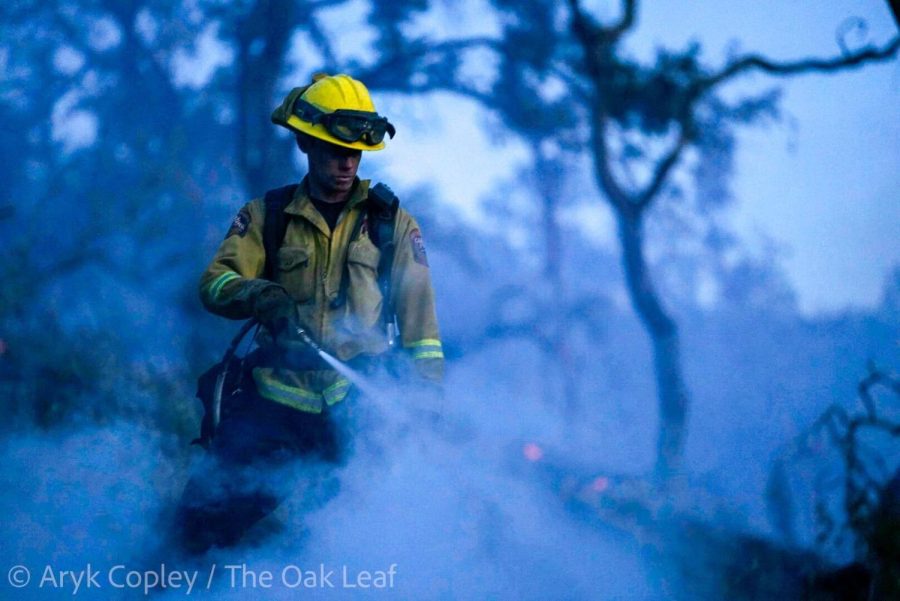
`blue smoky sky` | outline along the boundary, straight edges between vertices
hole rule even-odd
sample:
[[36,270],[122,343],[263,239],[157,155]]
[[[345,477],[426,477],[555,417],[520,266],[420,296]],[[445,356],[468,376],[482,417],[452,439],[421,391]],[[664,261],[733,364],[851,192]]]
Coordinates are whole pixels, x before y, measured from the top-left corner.
[[[771,125],[739,129],[732,187],[734,201],[724,216],[748,248],[774,247],[796,293],[801,312],[811,314],[875,306],[880,302],[887,276],[900,262],[900,246],[896,242],[900,216],[900,102],[900,64],[894,61],[834,75],[811,74],[782,80],[756,74],[733,83],[725,92],[736,94],[756,92],[777,86],[782,89],[781,119]],[[637,28],[625,43],[626,51],[648,60],[657,46],[684,48],[691,40],[703,43],[703,56],[713,64],[723,64],[729,53],[760,53],[776,60],[834,56],[840,53],[839,32],[849,48],[885,44],[897,31],[886,2],[871,0],[857,2],[789,3],[767,0],[758,2],[688,3],[672,1],[642,3]],[[398,181],[436,185],[442,199],[457,205],[475,223],[491,221],[479,208],[481,199],[528,160],[529,150],[523,142],[491,131],[483,109],[474,104],[445,94],[415,99],[378,98],[388,112],[399,116],[404,128],[383,156],[367,157]],[[584,170],[585,205],[569,214],[604,247],[616,251],[613,217],[599,199],[591,172]],[[490,22],[476,1],[435,16],[427,27],[441,30],[455,24],[448,36],[492,34]],[[585,3],[600,18],[615,19],[618,3]]]
[[[814,74],[776,82],[782,86],[784,119],[780,127],[747,130],[740,136],[734,185],[735,196],[734,223],[747,237],[763,231],[784,248],[783,263],[797,291],[801,309],[806,312],[833,311],[850,305],[871,306],[879,302],[887,273],[900,262],[897,234],[900,227],[900,64],[894,61],[832,76]],[[808,56],[827,57],[839,52],[837,37],[842,30],[848,48],[885,43],[898,31],[885,1],[782,2],[765,0],[758,2],[699,3],[657,2],[647,6],[636,39],[646,44],[659,42],[675,44],[693,37],[702,41],[707,52],[720,54],[737,40],[742,51],[763,53],[776,59],[787,60]],[[761,87],[774,82],[760,75],[748,82]]]
[[[774,249],[796,293],[800,310],[807,315],[876,306],[880,301],[889,272],[900,263],[896,233],[900,224],[900,102],[900,63],[893,61],[835,75],[812,74],[778,80],[760,74],[737,80],[725,92],[737,95],[778,87],[782,90],[781,118],[777,123],[740,129],[731,185],[735,202],[724,215],[747,249]],[[897,30],[886,1],[878,0],[817,3],[764,0],[756,2],[692,3],[663,0],[641,4],[638,23],[622,48],[640,59],[650,59],[656,47],[682,48],[694,40],[702,43],[705,60],[722,65],[731,53],[759,53],[777,60],[837,56],[840,36],[849,49],[884,44]],[[365,172],[370,166],[400,186],[431,185],[440,200],[454,204],[475,226],[493,221],[481,208],[482,201],[529,162],[530,150],[524,142],[492,126],[487,109],[453,95],[445,93],[412,97],[377,96],[380,109],[400,125],[388,152],[367,154]],[[492,36],[500,32],[495,13],[481,0],[436,5],[413,26],[428,37]],[[194,53],[177,56],[174,76],[179,85],[199,88],[233,58],[232,50],[219,40],[217,28],[211,25],[202,35]],[[618,252],[612,216],[600,200],[588,166],[575,176],[584,179],[584,203],[563,215],[612,252]],[[361,35],[341,35],[340,54],[364,56],[373,39],[367,38],[361,3],[348,3],[325,12],[324,27],[339,32],[351,27]],[[65,112],[60,106],[56,137],[72,148],[95,143],[96,117],[85,111]],[[586,2],[584,6],[600,19],[616,19],[618,2]],[[293,50],[297,66],[315,62],[316,49],[298,43]],[[472,64],[472,77],[489,77],[491,65],[488,61]],[[77,67],[64,52],[56,58],[60,70]],[[308,77],[308,67],[295,73],[301,79]]]

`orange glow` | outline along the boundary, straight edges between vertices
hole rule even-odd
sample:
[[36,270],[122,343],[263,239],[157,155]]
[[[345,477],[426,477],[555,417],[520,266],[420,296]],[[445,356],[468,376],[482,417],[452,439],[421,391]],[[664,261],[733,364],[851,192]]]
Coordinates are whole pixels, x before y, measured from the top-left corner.
[[530,461],[534,462],[538,461],[542,459],[544,454],[542,449],[537,444],[533,443],[526,443],[523,448],[523,453],[526,459]]
[[599,476],[593,480],[590,486],[591,489],[596,492],[601,493],[605,491],[609,488],[610,484],[609,478],[603,476]]

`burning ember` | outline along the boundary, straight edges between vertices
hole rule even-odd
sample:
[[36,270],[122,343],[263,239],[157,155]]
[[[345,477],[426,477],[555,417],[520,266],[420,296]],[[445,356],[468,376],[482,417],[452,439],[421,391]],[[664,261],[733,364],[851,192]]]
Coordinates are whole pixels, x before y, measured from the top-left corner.
[[591,490],[596,492],[601,493],[605,491],[609,488],[610,484],[609,478],[603,476],[599,476],[593,480],[590,486]]
[[534,462],[538,461],[542,459],[544,454],[540,446],[531,442],[524,445],[523,450],[523,454],[526,459],[530,461]]

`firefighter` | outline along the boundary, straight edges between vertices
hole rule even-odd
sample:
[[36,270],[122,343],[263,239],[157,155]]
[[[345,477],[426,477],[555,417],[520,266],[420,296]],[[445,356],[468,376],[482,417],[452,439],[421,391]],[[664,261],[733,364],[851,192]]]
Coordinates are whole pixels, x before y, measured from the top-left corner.
[[[267,203],[260,197],[240,208],[220,246],[200,280],[200,299],[209,312],[230,319],[256,318],[262,326],[257,336],[258,347],[237,398],[224,411],[205,466],[191,477],[179,508],[182,541],[188,550],[200,553],[213,545],[224,546],[236,543],[250,526],[273,510],[287,492],[258,476],[298,457],[334,465],[344,460],[348,443],[341,427],[343,413],[356,401],[351,383],[321,359],[309,342],[358,369],[372,368],[395,347],[408,358],[421,381],[439,384],[443,376],[443,358],[427,257],[421,231],[415,219],[401,207],[386,214],[373,212],[369,181],[356,177],[363,151],[383,150],[386,136],[394,137],[394,125],[377,113],[365,84],[348,76],[317,74],[310,85],[293,89],[271,115],[273,123],[293,131],[299,150],[307,156],[308,173],[289,193],[279,216],[284,232],[275,257],[266,257]],[[376,227],[390,240],[373,241]]]

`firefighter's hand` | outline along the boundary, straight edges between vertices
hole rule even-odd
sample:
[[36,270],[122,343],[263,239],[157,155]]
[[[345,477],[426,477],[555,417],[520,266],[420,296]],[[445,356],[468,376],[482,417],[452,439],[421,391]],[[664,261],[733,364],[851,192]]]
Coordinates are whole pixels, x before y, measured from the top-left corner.
[[280,334],[294,325],[297,320],[296,315],[296,303],[284,288],[276,284],[272,284],[262,289],[253,302],[253,314],[256,319],[269,330],[273,337],[278,338]]
[[302,357],[307,356],[314,352],[312,348],[305,342],[301,338],[297,337],[292,328],[288,327],[281,330],[275,338],[275,345],[288,357]]

